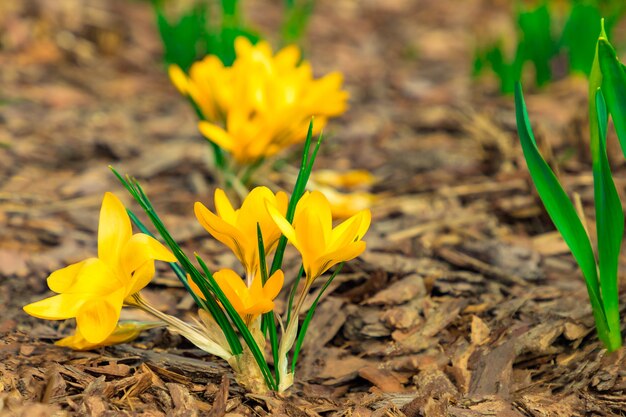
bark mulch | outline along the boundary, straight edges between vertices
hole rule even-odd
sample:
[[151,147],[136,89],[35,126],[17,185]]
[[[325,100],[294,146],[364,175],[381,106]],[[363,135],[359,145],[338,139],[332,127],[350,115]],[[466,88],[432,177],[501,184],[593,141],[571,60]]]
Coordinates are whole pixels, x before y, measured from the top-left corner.
[[[250,395],[237,386],[225,363],[199,351],[180,337],[158,329],[147,332],[133,343],[78,353],[51,344],[71,331],[73,323],[45,322],[27,316],[20,307],[48,295],[45,279],[51,271],[96,253],[97,215],[103,192],[111,190],[136,209],[107,167],[138,177],[176,238],[190,251],[198,250],[213,268],[233,264],[233,258],[207,235],[191,214],[194,200],[210,205],[214,184],[208,162],[208,146],[197,132],[193,113],[170,84],[160,62],[160,47],[149,2],[114,0],[30,0],[0,4],[0,416],[258,416],[534,416],[617,416],[626,414],[626,351],[607,354],[597,339],[584,283],[573,259],[544,212],[530,182],[517,141],[512,98],[498,96],[496,80],[470,78],[473,49],[478,38],[511,23],[508,1],[388,1],[318,0],[304,49],[317,72],[344,71],[352,109],[329,125],[317,168],[368,169],[377,176],[377,200],[365,255],[347,265],[327,293],[315,317],[299,363],[296,386],[284,395]],[[592,180],[586,142],[586,81],[565,78],[538,92],[527,87],[528,108],[542,147],[569,190],[581,196],[590,231],[594,229]],[[182,316],[193,314],[192,302],[168,270],[161,269],[145,295],[161,309]],[[268,33],[277,27],[280,16],[280,1],[248,2],[247,15]],[[626,176],[619,149],[612,147],[617,187],[623,195]],[[626,306],[623,275],[626,259],[620,265],[622,305]],[[127,311],[127,318],[142,318],[137,312]],[[284,308],[285,293],[280,295],[279,308]],[[297,149],[287,159],[296,161]]]

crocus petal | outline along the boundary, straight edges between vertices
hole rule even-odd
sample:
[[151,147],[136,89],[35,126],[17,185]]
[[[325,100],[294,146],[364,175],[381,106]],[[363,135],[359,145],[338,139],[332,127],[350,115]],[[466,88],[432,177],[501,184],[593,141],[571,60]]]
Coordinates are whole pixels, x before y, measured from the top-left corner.
[[79,310],[76,316],[77,327],[88,342],[95,343],[100,343],[106,339],[114,330],[118,322],[123,302],[125,292],[123,288],[107,296],[90,300],[83,304]]
[[262,299],[250,306],[240,313],[242,315],[253,315],[252,320],[248,321],[252,322],[254,318],[260,314],[264,314],[273,310],[275,305],[273,301],[266,299]]
[[[53,291],[74,294],[82,294],[86,297],[90,295],[107,294],[112,292],[124,285],[120,280],[116,271],[109,267],[109,265],[97,258],[89,258],[82,262],[81,269],[72,268],[74,264],[52,273],[48,280],[48,284]],[[73,272],[77,274],[72,277]]]
[[132,276],[132,278],[127,288],[128,288],[125,294],[126,297],[134,294],[138,292],[146,286],[152,279],[155,273],[155,268],[154,261],[148,260],[143,264],[136,269]]
[[187,274],[187,282],[192,292],[198,297],[206,301],[206,298],[199,287],[193,280],[189,274]]
[[114,194],[107,192],[104,196],[100,213],[98,233],[98,258],[111,265],[117,265],[119,259],[123,248],[132,235],[132,230],[131,223],[125,208],[121,202]]
[[235,224],[237,219],[236,212],[233,207],[225,193],[223,189],[217,188],[214,195],[214,202],[216,209],[217,215],[223,219],[226,222],[230,224]]
[[212,142],[216,144],[220,147],[226,150],[231,151],[235,148],[236,142],[234,138],[230,134],[220,127],[205,121],[198,122],[198,127],[201,133],[208,139]]
[[235,272],[229,269],[223,269],[214,273],[213,276],[218,285],[232,305],[235,310],[239,313],[245,309],[245,303],[247,296],[248,289],[243,282],[242,278]]
[[358,241],[350,244],[347,246],[322,256],[314,261],[311,270],[311,275],[306,278],[312,280],[320,276],[321,275],[333,266],[339,263],[348,261],[353,259],[360,255],[366,249],[366,243],[362,241]]
[[121,253],[122,268],[124,273],[129,276],[138,268],[150,260],[159,260],[167,262],[176,262],[176,257],[162,244],[152,237],[142,233],[139,233],[134,235],[128,240]]
[[117,325],[113,333],[100,343],[92,343],[86,340],[77,328],[74,335],[66,337],[55,342],[55,345],[60,346],[68,347],[75,350],[91,350],[100,347],[130,342],[136,338],[144,330],[156,327],[162,324],[158,323],[125,322]]
[[168,68],[168,74],[172,82],[179,92],[184,95],[188,95],[188,84],[189,82],[187,76],[179,66],[175,65],[170,65]]
[[284,274],[282,270],[277,270],[272,276],[268,278],[268,279],[263,287],[263,293],[265,297],[271,300],[276,298],[283,286],[284,282]]
[[300,58],[300,51],[298,47],[294,45],[289,45],[280,50],[274,57],[274,61],[277,67],[282,70],[285,70],[296,66]]
[[330,235],[330,228],[332,228],[332,224],[323,224],[321,218],[317,216],[317,211],[315,207],[306,207],[299,216],[294,218],[294,228],[296,233],[298,244],[297,249],[300,251],[305,269],[312,266],[308,263],[327,251],[328,238],[325,236]]
[[293,227],[279,211],[273,206],[269,204],[266,204],[266,207],[270,215],[282,233],[288,240],[289,242],[299,250],[299,243],[297,239],[296,233]]
[[371,221],[371,214],[369,210],[363,210],[343,222],[331,231],[331,241],[329,246],[329,250],[333,250],[347,245],[357,240],[360,240],[368,229]]
[[75,317],[78,311],[86,301],[85,294],[60,294],[27,305],[23,307],[24,311],[30,315],[38,318],[50,320],[60,320]]
[[79,273],[85,264],[86,260],[81,262],[75,263],[63,268],[57,270],[51,273],[47,280],[48,285],[51,290],[58,293],[62,293],[65,292],[75,284]]
[[233,226],[227,223],[222,219],[214,214],[199,202],[194,203],[194,212],[200,224],[216,239],[230,248],[242,263],[246,263],[246,250],[249,245],[249,239]]

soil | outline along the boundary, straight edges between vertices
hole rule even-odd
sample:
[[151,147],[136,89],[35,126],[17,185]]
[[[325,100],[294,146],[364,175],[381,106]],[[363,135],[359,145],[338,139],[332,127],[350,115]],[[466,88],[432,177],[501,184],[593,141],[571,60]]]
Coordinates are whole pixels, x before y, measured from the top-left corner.
[[[113,191],[130,207],[137,208],[107,167],[138,177],[174,236],[190,251],[199,251],[212,267],[232,264],[234,259],[205,233],[191,213],[197,199],[210,206],[214,182],[208,161],[209,148],[197,131],[194,113],[170,84],[161,61],[161,48],[149,2],[116,0],[1,1],[0,6],[0,302],[0,415],[13,416],[282,416],[613,416],[626,415],[626,350],[608,354],[597,339],[585,286],[578,268],[544,212],[530,181],[517,139],[512,98],[500,96],[494,78],[471,79],[473,52],[477,41],[512,24],[510,2],[491,0],[440,1],[434,0],[318,0],[304,47],[317,73],[342,70],[352,100],[349,112],[329,125],[317,168],[367,169],[379,179],[372,189],[378,195],[365,254],[347,265],[319,306],[298,366],[295,386],[285,394],[250,395],[238,387],[225,363],[198,350],[178,336],[155,328],[131,343],[87,352],[71,351],[51,343],[72,331],[72,322],[48,322],[27,316],[20,307],[48,295],[45,279],[51,271],[95,254],[98,211],[104,191]],[[541,90],[526,87],[528,108],[539,142],[567,188],[581,197],[590,231],[594,229],[592,180],[586,141],[586,80],[573,77],[562,79]],[[192,302],[165,267],[145,293],[162,310],[182,316],[193,314]],[[264,33],[277,33],[281,1],[246,2],[246,14]],[[614,136],[609,146],[620,194],[625,193],[626,173]],[[625,257],[620,263],[621,306],[626,306]],[[293,149],[286,159],[296,162],[299,149]],[[142,318],[130,309],[127,318]]]

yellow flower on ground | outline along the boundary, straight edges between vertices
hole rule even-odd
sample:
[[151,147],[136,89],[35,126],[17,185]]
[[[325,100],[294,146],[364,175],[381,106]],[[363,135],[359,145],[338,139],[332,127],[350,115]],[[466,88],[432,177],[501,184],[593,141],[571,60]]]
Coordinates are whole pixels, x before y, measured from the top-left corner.
[[104,197],[100,213],[98,236],[98,257],[84,260],[53,272],[47,279],[49,288],[59,294],[25,306],[24,310],[29,314],[42,319],[57,320],[76,318],[78,332],[90,343],[97,344],[101,343],[114,332],[125,299],[139,291],[147,285],[155,273],[154,260],[172,262],[176,261],[174,255],[155,239],[142,233],[132,234],[131,223],[125,208],[117,197],[107,192]]
[[244,200],[241,208],[235,210],[222,188],[215,190],[215,199],[216,215],[199,202],[195,202],[194,211],[199,222],[213,237],[230,248],[244,266],[247,280],[249,286],[252,278],[259,267],[259,261],[257,230],[257,224],[259,224],[265,247],[266,256],[274,250],[281,233],[267,211],[267,206],[273,207],[283,215],[287,212],[288,198],[284,192],[279,192],[275,195],[268,187],[255,187]]
[[333,218],[340,219],[345,219],[365,209],[369,209],[373,205],[376,200],[376,196],[373,194],[365,191],[341,192],[331,187],[321,186],[315,186],[316,190],[322,192],[327,198],[331,206],[331,210]]
[[339,188],[353,189],[361,187],[365,187],[373,185],[377,180],[375,176],[366,170],[352,170],[345,172],[339,172],[332,170],[326,169],[324,170],[318,170],[311,175],[311,180],[317,184]]
[[284,276],[281,270],[276,271],[266,282],[264,286],[262,283],[260,273],[256,273],[249,288],[235,271],[228,269],[222,269],[213,275],[215,280],[226,296],[234,308],[249,326],[260,315],[274,310],[274,300],[279,293],[284,283]]
[[113,332],[104,340],[99,343],[92,343],[84,338],[77,328],[75,334],[59,340],[54,343],[57,345],[71,348],[75,350],[91,350],[96,348],[118,344],[126,343],[131,341],[138,337],[141,332],[145,330],[163,325],[163,323],[145,323],[129,321],[129,322],[118,323]]
[[333,228],[332,221],[331,206],[327,198],[320,191],[306,192],[297,203],[293,224],[289,223],[284,216],[273,207],[268,206],[268,210],[279,228],[289,241],[300,252],[308,284],[336,264],[350,260],[358,256],[365,250],[366,244],[361,240],[369,227],[371,220],[371,214],[369,210],[363,210]]
[[326,123],[328,118],[340,115],[346,110],[348,94],[340,89],[343,81],[341,73],[335,72],[314,80],[311,65],[306,61],[300,61],[300,50],[295,46],[287,46],[274,55],[270,45],[263,41],[253,45],[246,37],[238,37],[235,42],[236,59],[231,67],[225,67],[216,56],[209,56],[193,64],[187,76],[179,67],[171,67],[169,71],[171,80],[181,93],[191,98],[202,112],[205,120],[199,123],[199,129],[205,137],[230,153],[239,164],[245,165],[275,154],[290,145],[305,140],[310,119],[315,116],[315,129],[318,133]]

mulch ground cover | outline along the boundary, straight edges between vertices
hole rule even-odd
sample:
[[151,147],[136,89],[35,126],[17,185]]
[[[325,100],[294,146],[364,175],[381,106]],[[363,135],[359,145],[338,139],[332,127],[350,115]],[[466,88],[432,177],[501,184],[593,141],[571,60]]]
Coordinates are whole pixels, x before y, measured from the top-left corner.
[[[304,47],[317,73],[342,70],[351,98],[350,111],[330,124],[316,168],[367,169],[379,178],[372,190],[378,195],[365,254],[345,267],[325,296],[313,321],[299,363],[295,386],[285,394],[251,395],[238,387],[225,363],[198,350],[179,336],[155,328],[130,344],[77,353],[51,344],[71,331],[72,323],[42,321],[26,315],[20,307],[48,295],[45,279],[51,271],[95,254],[98,211],[104,190],[113,192],[134,207],[107,165],[139,178],[166,224],[187,251],[199,251],[213,268],[233,264],[233,258],[208,236],[191,213],[197,199],[212,207],[213,180],[208,143],[199,135],[191,109],[170,84],[161,64],[161,48],[149,2],[114,0],[0,1],[0,372],[0,416],[35,416],[428,416],[626,416],[626,350],[607,354],[596,337],[585,285],[577,266],[547,217],[530,182],[517,139],[512,98],[498,96],[496,80],[470,78],[473,51],[478,37],[511,23],[510,2],[482,0],[448,1],[426,0],[318,0]],[[592,179],[586,141],[586,80],[568,77],[540,91],[527,88],[528,107],[541,145],[569,190],[580,194],[590,231],[594,229]],[[194,314],[193,302],[170,271],[163,268],[145,294],[161,310],[182,316]],[[246,15],[267,33],[274,33],[280,21],[280,1],[247,2]],[[626,173],[614,138],[610,138],[618,189],[624,193]],[[626,306],[625,257],[620,264],[622,306]],[[286,158],[296,162],[298,149]],[[277,302],[284,309],[286,293]],[[142,318],[130,309],[128,318]]]

